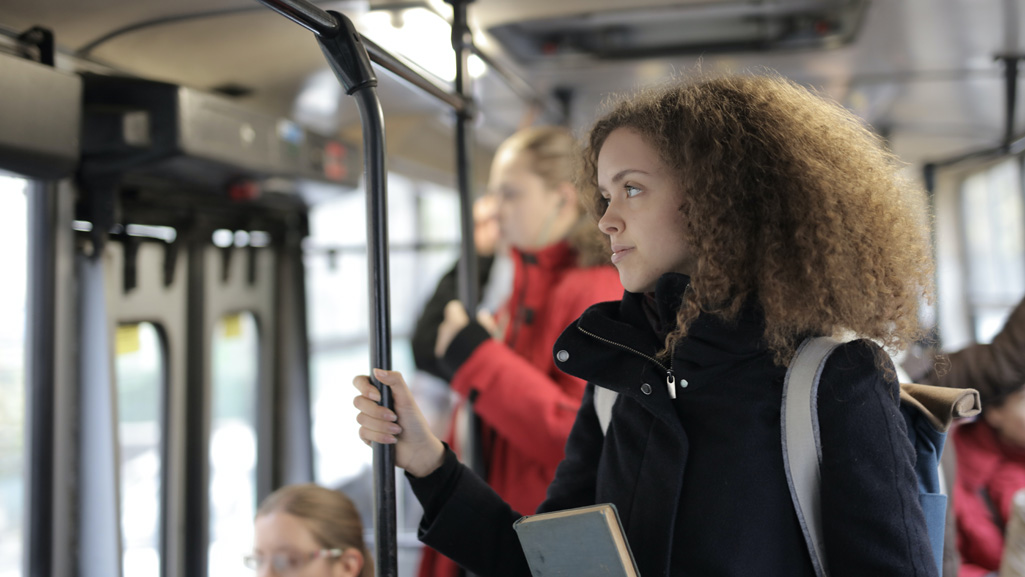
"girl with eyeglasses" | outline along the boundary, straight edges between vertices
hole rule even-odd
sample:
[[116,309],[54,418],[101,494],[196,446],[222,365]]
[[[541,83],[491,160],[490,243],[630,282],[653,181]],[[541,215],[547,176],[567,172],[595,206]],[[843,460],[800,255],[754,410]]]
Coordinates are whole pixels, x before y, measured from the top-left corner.
[[260,506],[255,519],[254,552],[244,558],[244,563],[260,576],[317,577],[372,577],[374,573],[372,558],[364,543],[361,518],[352,501],[343,493],[311,484],[285,486],[267,497]]

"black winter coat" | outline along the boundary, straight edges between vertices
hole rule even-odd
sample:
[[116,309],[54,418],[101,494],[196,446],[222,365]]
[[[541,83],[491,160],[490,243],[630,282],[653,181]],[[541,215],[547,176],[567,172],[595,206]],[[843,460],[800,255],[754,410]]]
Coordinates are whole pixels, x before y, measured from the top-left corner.
[[[557,341],[554,352],[562,370],[590,381],[558,471],[539,512],[615,502],[642,576],[811,576],[813,571],[787,487],[783,465],[780,422],[784,368],[776,366],[763,341],[764,325],[760,313],[746,309],[733,325],[707,314],[697,319],[673,353],[671,370],[676,380],[676,401],[668,396],[667,368],[654,360],[663,343],[644,310],[644,295],[626,293],[622,301],[591,306]],[[881,370],[876,360],[885,353],[869,341],[855,341],[838,347],[826,364],[820,383],[818,404],[822,453],[822,515],[827,563],[831,576],[934,576],[938,572],[932,560],[925,522],[918,502],[913,453],[898,406],[898,384]],[[530,575],[511,524],[519,517],[449,453],[443,466],[424,479],[409,478],[425,509],[420,539],[482,576]],[[672,320],[688,278],[665,274],[656,287],[657,318]],[[619,392],[606,436],[600,429],[593,402],[595,385]]]

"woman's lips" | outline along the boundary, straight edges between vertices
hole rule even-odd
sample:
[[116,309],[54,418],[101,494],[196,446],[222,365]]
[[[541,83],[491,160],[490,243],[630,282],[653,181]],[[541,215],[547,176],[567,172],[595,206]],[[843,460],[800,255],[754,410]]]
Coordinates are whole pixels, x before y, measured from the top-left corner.
[[634,250],[634,247],[618,246],[612,246],[613,253],[611,259],[611,263],[615,264],[619,262]]

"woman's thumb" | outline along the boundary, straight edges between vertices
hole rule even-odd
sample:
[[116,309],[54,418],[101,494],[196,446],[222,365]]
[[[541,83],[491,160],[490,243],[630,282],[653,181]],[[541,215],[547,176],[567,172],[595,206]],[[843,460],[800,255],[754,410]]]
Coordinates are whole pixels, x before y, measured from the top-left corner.
[[401,372],[374,368],[373,373],[374,377],[380,384],[390,386],[392,395],[395,400],[403,399],[402,400],[410,396],[407,384],[405,382]]

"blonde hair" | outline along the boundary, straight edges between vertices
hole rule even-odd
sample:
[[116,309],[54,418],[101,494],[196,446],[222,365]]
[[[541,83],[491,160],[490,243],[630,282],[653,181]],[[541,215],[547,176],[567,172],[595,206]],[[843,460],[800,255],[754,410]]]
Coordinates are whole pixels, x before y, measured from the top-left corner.
[[321,546],[328,549],[336,548],[341,549],[355,548],[363,552],[364,562],[360,577],[373,577],[374,573],[373,557],[364,542],[361,518],[353,502],[342,492],[328,489],[314,484],[298,484],[283,487],[269,495],[261,504],[255,517],[265,516],[277,512],[283,512],[300,519]]
[[[568,129],[555,126],[538,126],[520,130],[504,141],[499,148],[498,155],[505,152],[526,155],[531,171],[540,177],[548,189],[553,190],[565,183],[576,186],[576,177],[580,156],[580,148],[576,139]],[[577,194],[577,206],[580,217],[568,233],[567,240],[577,253],[578,264],[582,268],[610,264],[611,248],[607,239],[597,228],[589,217],[590,199],[584,194]]]
[[920,299],[932,300],[933,269],[923,191],[902,176],[903,165],[861,121],[839,105],[776,75],[747,76],[737,75],[678,81],[640,93],[619,102],[593,126],[585,152],[582,188],[591,199],[593,211],[600,216],[605,206],[596,186],[597,154],[610,133],[622,126],[638,132],[673,173],[682,193],[679,210],[686,215],[684,237],[698,259],[678,314],[676,329],[668,335],[663,353],[668,355],[702,311],[732,321],[746,302],[755,301],[766,317],[765,339],[778,365],[787,364],[801,338],[810,334],[833,335],[846,331],[877,340],[892,350],[907,345],[924,335],[917,318]]

